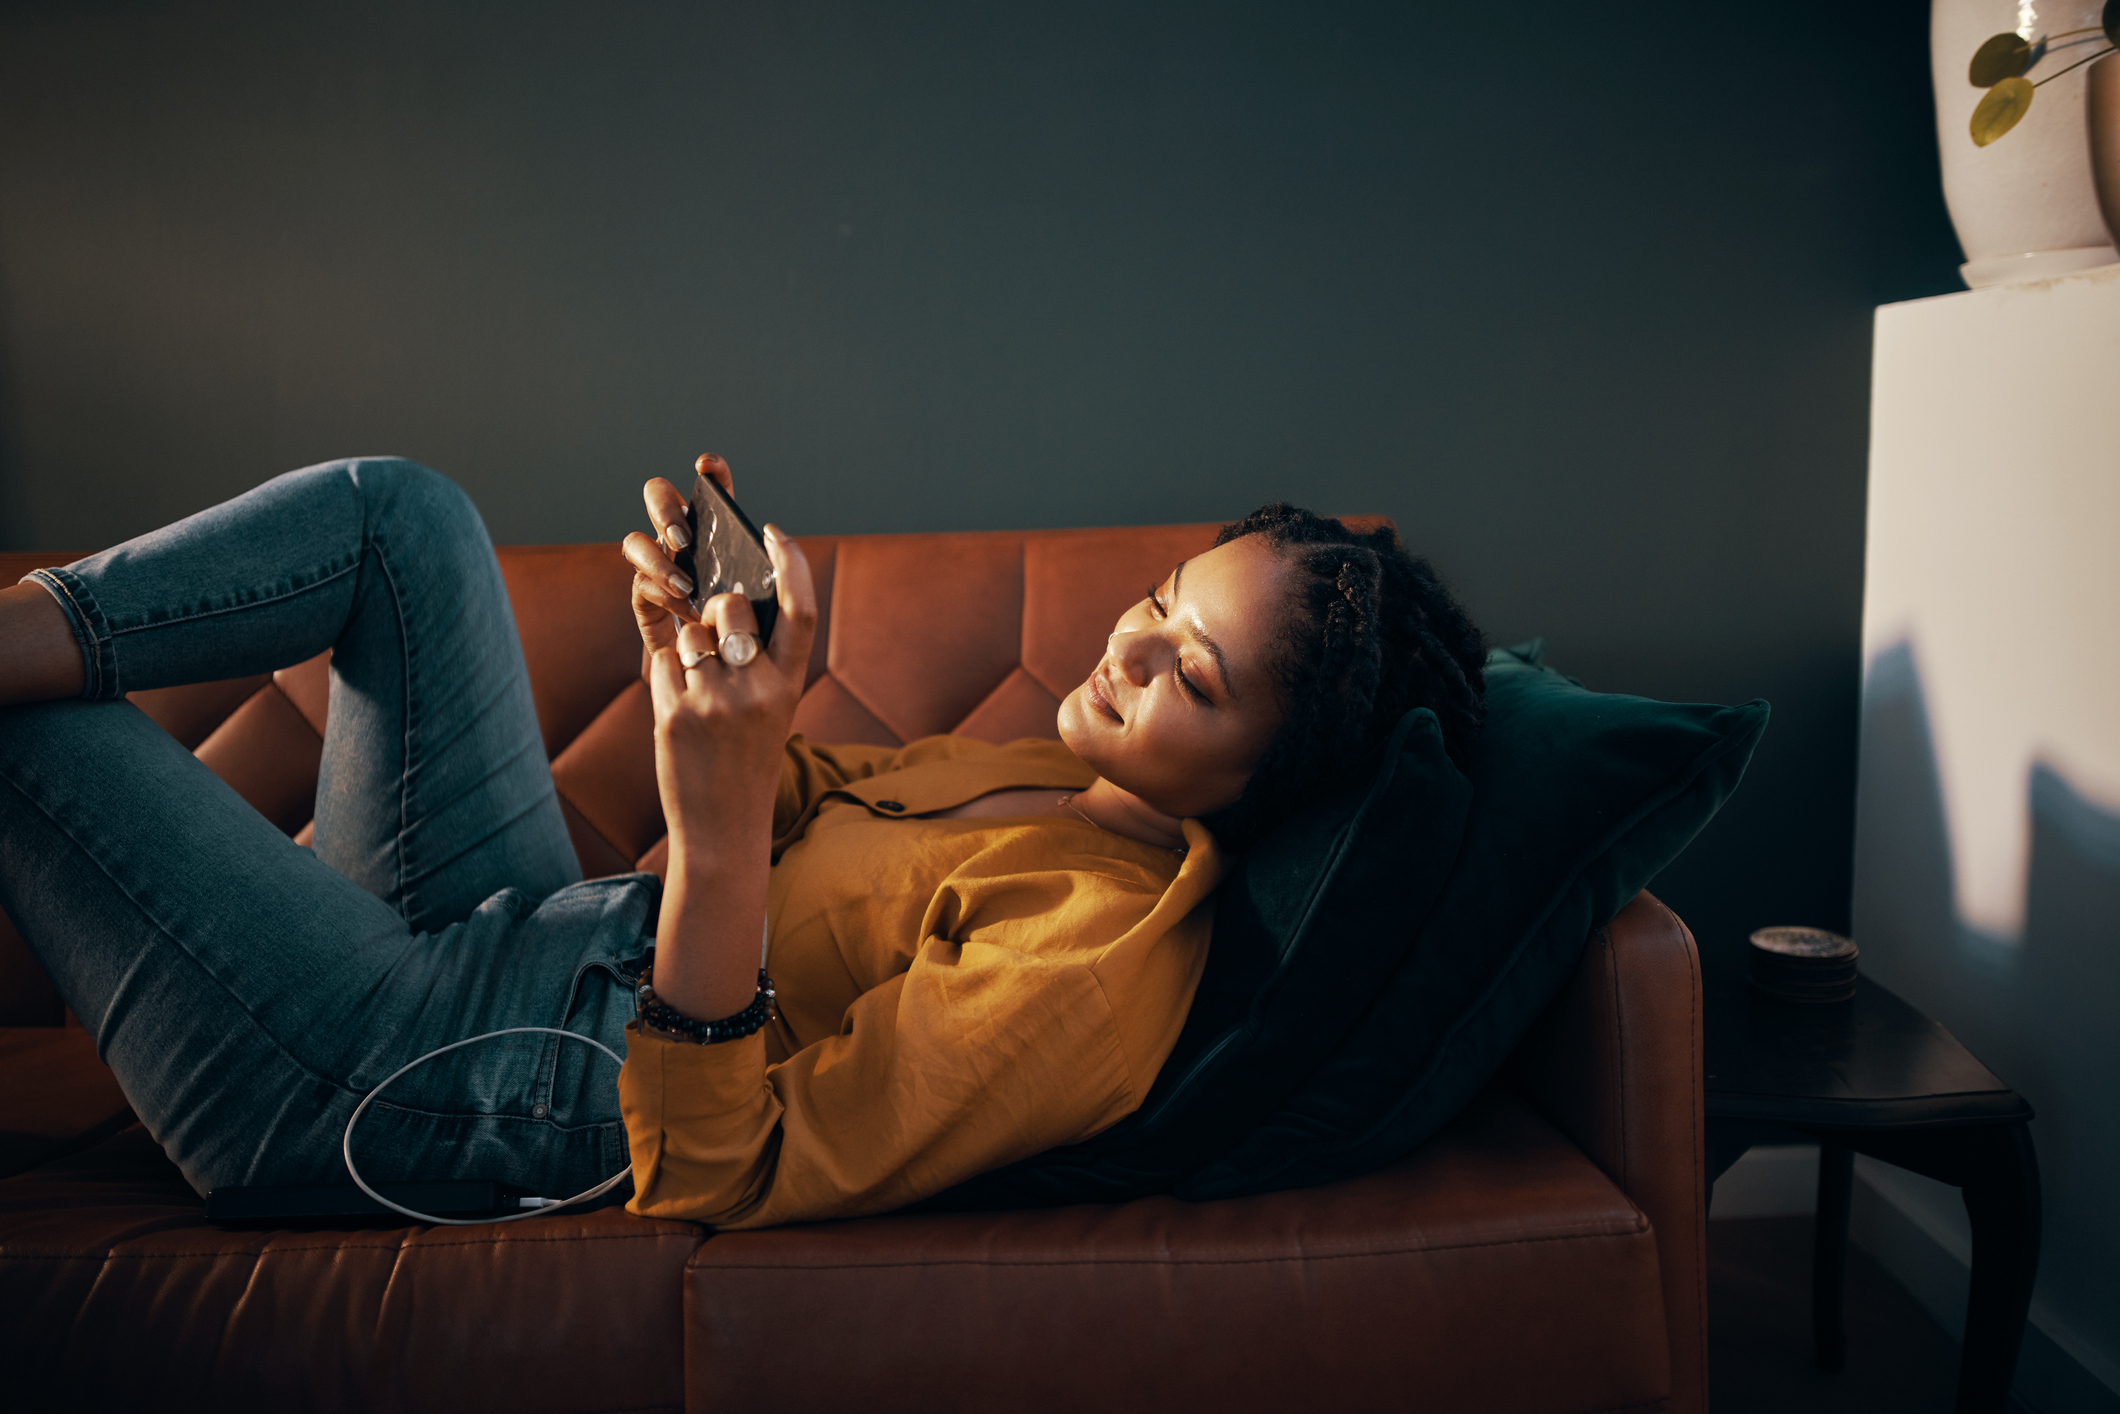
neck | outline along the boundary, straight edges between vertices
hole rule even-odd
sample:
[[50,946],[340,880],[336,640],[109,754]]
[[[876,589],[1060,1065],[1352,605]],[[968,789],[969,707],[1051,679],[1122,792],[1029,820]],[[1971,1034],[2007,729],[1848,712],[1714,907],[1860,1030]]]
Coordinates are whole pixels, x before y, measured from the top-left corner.
[[1126,837],[1161,848],[1182,849],[1186,843],[1180,819],[1161,812],[1137,796],[1100,777],[1093,785],[1073,796],[1072,806],[1099,826]]

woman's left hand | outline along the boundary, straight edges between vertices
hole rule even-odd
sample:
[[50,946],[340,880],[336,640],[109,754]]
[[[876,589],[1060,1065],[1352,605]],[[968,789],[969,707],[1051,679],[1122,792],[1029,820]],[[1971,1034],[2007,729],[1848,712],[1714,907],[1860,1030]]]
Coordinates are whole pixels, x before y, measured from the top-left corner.
[[[654,535],[633,531],[622,543],[622,552],[635,571],[632,592],[632,606],[644,644],[643,677],[648,673],[649,656],[662,648],[674,646],[678,624],[700,620],[688,599],[695,586],[676,567],[674,555],[690,543],[687,501],[670,481],[657,476],[644,484],[643,497]],[[712,477],[730,497],[734,496],[733,472],[725,458],[705,453],[696,460],[695,469],[700,475]]]

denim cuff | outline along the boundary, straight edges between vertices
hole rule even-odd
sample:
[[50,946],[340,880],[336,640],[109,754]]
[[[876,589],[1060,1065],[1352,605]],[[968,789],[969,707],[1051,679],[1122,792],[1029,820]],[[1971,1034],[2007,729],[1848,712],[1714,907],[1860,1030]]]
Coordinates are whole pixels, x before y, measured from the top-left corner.
[[32,570],[21,582],[37,582],[54,597],[66,618],[83,655],[84,682],[80,697],[84,700],[111,700],[120,697],[114,645],[108,624],[86,582],[65,567]]

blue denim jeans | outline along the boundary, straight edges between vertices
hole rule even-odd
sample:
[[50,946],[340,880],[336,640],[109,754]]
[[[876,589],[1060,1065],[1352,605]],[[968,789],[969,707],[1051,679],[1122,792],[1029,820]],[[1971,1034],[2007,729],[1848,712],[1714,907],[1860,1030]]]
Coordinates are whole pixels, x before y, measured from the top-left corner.
[[[398,459],[357,459],[294,471],[220,506],[62,569],[35,573],[64,609],[85,656],[84,699],[0,709],[0,902],[90,1032],[139,1116],[195,1187],[346,1182],[339,1144],[349,1115],[370,1088],[417,1055],[474,1034],[519,1025],[563,1026],[624,1052],[632,982],[652,939],[659,887],[651,875],[582,882],[554,791],[507,595],[483,524],[462,491],[434,472]],[[627,1162],[613,1062],[584,1044],[530,1035],[487,1042],[424,1065],[386,1089],[355,1131],[355,1160],[368,1180],[471,1178],[510,1182],[553,1197],[581,1191]],[[295,845],[126,700],[127,691],[265,673],[329,649],[334,650],[313,849]]]

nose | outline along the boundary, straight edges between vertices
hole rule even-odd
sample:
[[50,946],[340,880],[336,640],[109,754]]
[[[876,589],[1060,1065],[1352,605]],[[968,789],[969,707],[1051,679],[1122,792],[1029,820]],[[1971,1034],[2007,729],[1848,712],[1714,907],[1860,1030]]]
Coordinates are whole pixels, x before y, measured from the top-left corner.
[[1147,661],[1148,636],[1131,629],[1119,629],[1107,637],[1107,652],[1129,682],[1136,686],[1144,686],[1153,680],[1154,669]]

